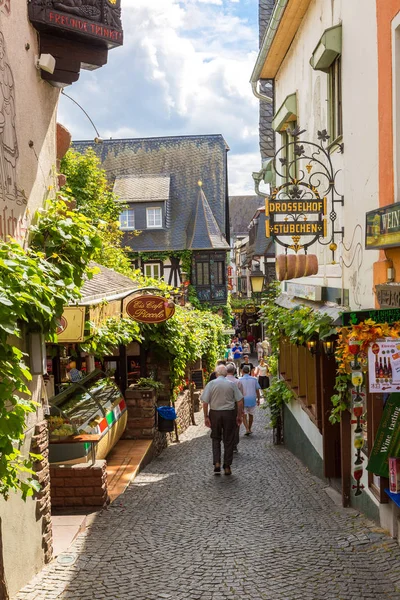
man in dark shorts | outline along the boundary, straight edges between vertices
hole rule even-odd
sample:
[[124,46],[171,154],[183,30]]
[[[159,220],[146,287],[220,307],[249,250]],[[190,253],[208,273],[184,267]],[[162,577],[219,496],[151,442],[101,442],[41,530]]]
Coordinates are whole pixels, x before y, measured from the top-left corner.
[[216,368],[217,379],[208,383],[204,389],[201,398],[203,405],[204,418],[206,426],[211,428],[211,434],[213,454],[214,474],[219,475],[221,471],[221,440],[223,441],[224,449],[224,461],[223,466],[225,475],[231,475],[231,467],[233,456],[237,426],[241,424],[243,416],[243,395],[237,386],[226,379],[227,371],[225,366],[221,365]]

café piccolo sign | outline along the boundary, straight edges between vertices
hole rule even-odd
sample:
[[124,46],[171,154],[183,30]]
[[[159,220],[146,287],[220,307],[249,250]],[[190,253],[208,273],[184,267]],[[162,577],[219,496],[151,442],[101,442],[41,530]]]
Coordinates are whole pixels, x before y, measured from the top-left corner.
[[[296,252],[302,248],[306,248],[312,244],[319,238],[327,236],[327,223],[326,219],[327,209],[327,199],[320,197],[316,188],[308,183],[295,180],[289,183],[285,183],[274,189],[270,197],[265,200],[266,228],[266,236],[274,238],[277,243]],[[304,241],[303,237],[311,238]]]
[[128,297],[124,302],[124,312],[131,318],[136,321],[144,323],[161,323],[167,320],[173,316],[175,311],[175,306],[172,300],[160,296],[152,295],[142,295],[140,296]]

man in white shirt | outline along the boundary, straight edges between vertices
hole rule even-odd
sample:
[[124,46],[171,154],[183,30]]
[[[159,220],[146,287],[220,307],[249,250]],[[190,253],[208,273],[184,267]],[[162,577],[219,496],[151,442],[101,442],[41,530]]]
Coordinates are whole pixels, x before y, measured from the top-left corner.
[[231,475],[231,466],[233,458],[233,453],[235,441],[236,427],[241,424],[243,416],[243,396],[239,388],[230,381],[226,379],[227,371],[226,367],[221,365],[216,368],[217,379],[208,383],[204,389],[201,398],[203,405],[203,411],[206,426],[211,428],[211,433],[213,454],[214,474],[219,475],[221,471],[221,440],[223,441],[224,449],[224,461],[223,466],[225,475]]

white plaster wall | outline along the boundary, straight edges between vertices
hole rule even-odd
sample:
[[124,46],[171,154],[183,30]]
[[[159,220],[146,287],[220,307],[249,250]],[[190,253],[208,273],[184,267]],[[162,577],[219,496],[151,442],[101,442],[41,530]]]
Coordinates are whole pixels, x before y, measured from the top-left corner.
[[[297,92],[298,124],[307,131],[303,138],[316,141],[317,130],[328,129],[328,76],[320,71],[314,71],[308,62],[325,29],[342,23],[342,81],[344,154],[333,154],[333,162],[336,169],[343,169],[338,181],[338,187],[345,196],[345,206],[337,209],[339,217],[336,225],[345,227],[344,244],[340,243],[335,265],[331,264],[331,254],[326,247],[316,244],[308,252],[317,254],[320,266],[318,276],[293,280],[300,283],[349,289],[350,295],[350,308],[355,309],[374,307],[372,265],[378,258],[378,251],[365,251],[365,213],[378,207],[378,105],[377,90],[378,82],[377,59],[376,0],[313,0],[309,9],[277,75],[275,86],[277,108],[288,95]],[[298,404],[292,403],[289,408],[319,454],[323,456],[321,435]],[[376,505],[376,498],[368,491],[368,475],[365,469],[362,482],[365,486],[365,491]],[[277,244],[277,253],[284,250]],[[281,139],[277,134],[277,149]]]
[[[336,258],[342,266],[329,265],[333,257],[327,248],[317,243],[308,252],[317,254],[320,266],[318,277],[307,278],[302,282],[338,288],[344,287],[350,290],[350,305],[352,309],[374,307],[372,265],[378,258],[378,252],[364,250],[365,228],[365,212],[378,207],[378,129],[376,11],[375,0],[313,0],[277,75],[275,84],[276,96],[276,106],[279,107],[288,94],[296,93],[300,127],[308,131],[302,138],[317,141],[316,134],[318,130],[328,129],[328,75],[320,71],[314,71],[308,62],[325,29],[341,23],[343,28],[342,64],[343,112],[343,132],[344,154],[334,153],[333,158],[334,167],[343,170],[338,179],[338,191],[345,195],[345,206],[336,205],[339,218],[336,222],[338,230],[343,224],[345,228],[344,245],[338,242],[339,248]],[[277,133],[277,148],[282,137]],[[284,250],[277,245],[278,254]]]
[[[7,235],[12,235],[22,244],[26,243],[26,229],[37,210],[48,196],[54,194],[56,157],[56,114],[59,91],[43,81],[34,65],[35,57],[38,53],[38,34],[29,23],[27,3],[19,0],[1,3],[0,15],[0,122],[4,124],[0,129],[0,238],[7,239]],[[25,504],[17,494],[12,493],[7,501],[0,500],[1,538],[3,549],[6,581],[12,596],[43,567],[42,534],[42,520],[36,516],[36,501],[29,498]],[[25,447],[28,452],[35,424],[43,418],[41,409],[37,414],[30,415],[27,424]],[[41,403],[41,378],[35,376],[30,386],[33,399]]]
[[11,0],[8,13],[4,2],[0,10],[0,30],[4,38],[3,58],[0,62],[0,110],[5,122],[4,128],[0,133],[0,186],[2,182],[2,173],[6,164],[15,182],[17,191],[0,187],[0,238],[6,239],[8,233],[23,243],[25,231],[36,211],[43,203],[46,197],[54,193],[55,183],[56,133],[56,114],[59,91],[41,79],[40,72],[34,66],[35,57],[38,53],[38,36],[28,20],[28,3]]

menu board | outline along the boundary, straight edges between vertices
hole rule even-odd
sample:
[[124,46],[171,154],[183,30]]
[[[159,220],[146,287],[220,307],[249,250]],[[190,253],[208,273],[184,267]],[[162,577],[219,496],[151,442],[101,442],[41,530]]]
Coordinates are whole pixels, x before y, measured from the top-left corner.
[[370,345],[368,352],[368,361],[369,389],[370,393],[388,393],[400,391],[400,339],[395,339],[387,338],[383,340],[378,340]]
[[385,405],[382,417],[378,429],[368,463],[367,470],[383,477],[389,477],[388,461],[390,457],[400,457],[400,394],[396,393],[390,395]]

